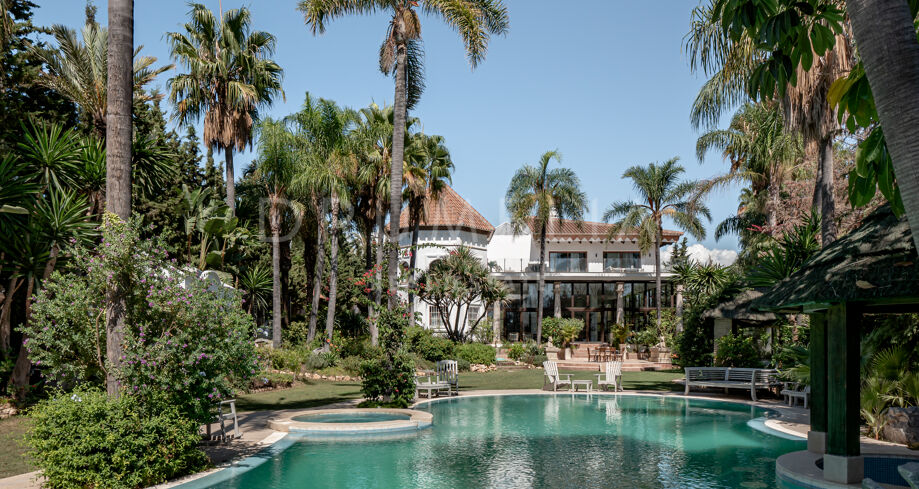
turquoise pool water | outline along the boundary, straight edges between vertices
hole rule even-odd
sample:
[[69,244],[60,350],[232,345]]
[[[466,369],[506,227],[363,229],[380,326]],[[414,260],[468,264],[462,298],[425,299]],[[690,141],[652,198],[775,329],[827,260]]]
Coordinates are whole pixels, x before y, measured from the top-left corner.
[[633,396],[590,396],[565,394],[550,396],[533,395],[450,399],[420,406],[434,414],[434,427],[408,435],[314,440],[289,436],[267,453],[245,460],[235,469],[222,471],[181,487],[188,489],[215,487],[228,488],[477,488],[481,487],[512,488],[776,488],[774,460],[783,453],[803,449],[806,443],[776,436],[754,429],[750,420],[769,415],[768,411],[738,404],[671,397]]
[[356,413],[331,413],[304,415],[293,417],[293,421],[324,423],[364,423],[403,420],[409,420],[411,416],[404,414],[388,413],[384,412],[380,413],[366,412],[358,412]]

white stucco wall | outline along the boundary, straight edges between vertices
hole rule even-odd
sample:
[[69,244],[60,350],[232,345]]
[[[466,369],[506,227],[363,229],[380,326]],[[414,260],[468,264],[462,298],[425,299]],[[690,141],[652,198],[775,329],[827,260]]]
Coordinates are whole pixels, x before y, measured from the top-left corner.
[[523,229],[520,234],[515,236],[510,223],[504,223],[497,227],[487,247],[487,260],[495,263],[500,271],[517,272],[524,271],[531,259],[532,236],[527,229]]

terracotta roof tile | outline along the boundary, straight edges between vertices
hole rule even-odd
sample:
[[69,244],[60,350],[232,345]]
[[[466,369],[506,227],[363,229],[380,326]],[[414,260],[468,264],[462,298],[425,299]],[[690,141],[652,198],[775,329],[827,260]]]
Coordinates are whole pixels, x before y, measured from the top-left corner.
[[[495,230],[491,223],[464,199],[451,186],[446,186],[436,200],[426,197],[425,204],[424,216],[419,227],[423,229],[449,229],[453,228],[466,229],[490,234]],[[400,217],[400,230],[405,232],[409,231],[409,221],[408,208],[402,210]]]
[[[579,227],[577,221],[552,218],[549,223],[546,234],[548,239],[606,239],[613,225],[608,223],[585,221],[581,222]],[[663,231],[663,244],[675,243],[683,233],[678,231],[666,230]],[[623,233],[622,238],[637,239],[639,234],[634,231]],[[536,233],[532,218],[529,225],[531,232]]]

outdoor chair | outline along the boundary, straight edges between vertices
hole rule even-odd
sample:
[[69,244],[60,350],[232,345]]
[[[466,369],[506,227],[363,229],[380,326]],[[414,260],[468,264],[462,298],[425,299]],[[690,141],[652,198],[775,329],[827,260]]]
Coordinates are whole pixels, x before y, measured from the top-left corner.
[[543,366],[546,379],[548,384],[552,385],[553,391],[557,391],[560,385],[567,385],[571,389],[572,387],[571,374],[559,374],[556,361],[544,361]]
[[613,385],[615,393],[616,392],[623,390],[621,376],[622,378],[622,362],[620,361],[605,362],[605,372],[600,374],[596,374],[597,378],[597,385],[599,389],[606,390],[609,385]]
[[440,382],[435,378],[427,377],[422,380],[422,378],[417,377],[414,379],[415,383],[415,399],[419,399],[421,391],[426,391],[427,395],[427,398],[431,399],[435,392],[439,396],[441,391],[445,390],[450,391],[450,385],[445,382]]
[[437,381],[439,382],[448,384],[451,387],[447,394],[454,395],[458,395],[458,363],[454,360],[441,360],[436,363],[436,371]]
[[785,387],[781,392],[786,401],[789,406],[793,406],[797,405],[798,400],[801,400],[805,409],[807,409],[809,402],[810,390],[811,390],[810,386],[803,386],[797,383],[790,385],[789,383],[785,383]]

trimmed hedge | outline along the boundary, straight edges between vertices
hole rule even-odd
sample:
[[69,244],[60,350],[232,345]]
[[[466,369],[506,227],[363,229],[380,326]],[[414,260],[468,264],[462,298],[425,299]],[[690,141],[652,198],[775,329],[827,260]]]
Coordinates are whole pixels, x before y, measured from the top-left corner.
[[495,363],[496,359],[496,350],[492,346],[479,343],[471,343],[465,344],[457,345],[455,349],[456,358],[465,360],[471,364],[480,364],[491,365]]

